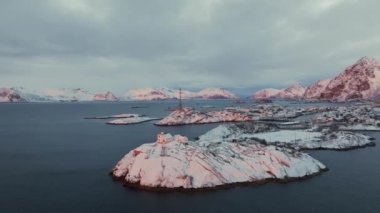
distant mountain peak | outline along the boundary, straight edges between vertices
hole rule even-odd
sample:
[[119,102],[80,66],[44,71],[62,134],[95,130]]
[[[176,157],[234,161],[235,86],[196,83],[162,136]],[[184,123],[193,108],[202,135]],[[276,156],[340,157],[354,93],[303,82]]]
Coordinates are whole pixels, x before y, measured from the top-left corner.
[[[158,100],[179,99],[179,89],[172,89],[163,87],[161,88],[150,88],[132,89],[128,91],[124,94],[123,99],[128,100]],[[230,99],[239,98],[236,95],[224,89],[220,88],[206,88],[197,92],[193,92],[186,90],[182,90],[181,94],[183,99]]]
[[305,91],[305,89],[302,85],[298,83],[293,84],[287,88],[283,89],[277,89],[269,88],[261,90],[255,93],[252,98],[257,99],[282,99],[291,100],[298,99],[302,98]]

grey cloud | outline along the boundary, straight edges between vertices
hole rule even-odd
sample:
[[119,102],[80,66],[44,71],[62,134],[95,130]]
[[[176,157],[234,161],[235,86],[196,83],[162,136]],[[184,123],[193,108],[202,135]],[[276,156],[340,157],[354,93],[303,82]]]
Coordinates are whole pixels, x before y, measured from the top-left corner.
[[132,87],[173,86],[201,87],[214,86],[233,88],[256,88],[270,86],[282,87],[297,81],[304,84],[333,76],[362,56],[380,57],[380,15],[377,10],[380,4],[377,0],[329,0],[313,1],[295,0],[291,1],[205,0],[167,1],[69,0],[23,1],[1,1],[0,6],[0,86],[24,85],[30,87],[88,87],[89,89],[122,91]]

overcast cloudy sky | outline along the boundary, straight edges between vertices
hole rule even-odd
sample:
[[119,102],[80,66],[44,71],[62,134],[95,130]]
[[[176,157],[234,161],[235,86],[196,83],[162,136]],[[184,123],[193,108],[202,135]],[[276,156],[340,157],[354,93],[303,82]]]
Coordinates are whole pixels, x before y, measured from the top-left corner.
[[163,1],[127,0],[45,0],[1,0],[0,5],[0,87],[23,86],[29,88],[56,87],[82,87],[94,90],[109,90],[118,92],[137,87],[172,87],[199,88],[212,86],[238,89],[245,88],[251,89],[270,86],[281,87],[296,82],[306,85],[316,80],[332,77],[364,55],[380,58],[380,0],[278,0],[274,1],[236,0],[168,0]]

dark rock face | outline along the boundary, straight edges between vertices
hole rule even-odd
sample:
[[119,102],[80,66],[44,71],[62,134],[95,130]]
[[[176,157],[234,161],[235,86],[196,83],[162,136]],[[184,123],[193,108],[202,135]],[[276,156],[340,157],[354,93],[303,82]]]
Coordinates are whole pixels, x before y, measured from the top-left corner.
[[17,102],[22,100],[21,96],[12,89],[6,88],[0,88],[0,102]]
[[327,86],[320,93],[319,97],[315,98],[322,100],[327,100],[342,101],[358,99],[370,99],[376,96],[380,89],[380,62],[372,58],[364,57],[357,62],[353,65],[345,69],[345,71],[329,82]]

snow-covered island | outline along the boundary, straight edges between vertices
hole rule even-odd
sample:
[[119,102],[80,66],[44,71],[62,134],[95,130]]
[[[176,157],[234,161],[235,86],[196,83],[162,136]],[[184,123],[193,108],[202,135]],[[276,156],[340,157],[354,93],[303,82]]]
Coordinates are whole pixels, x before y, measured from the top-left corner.
[[325,165],[307,154],[291,149],[278,147],[270,145],[265,145],[253,140],[247,141],[232,142],[225,140],[207,140],[189,141],[186,137],[160,133],[157,137],[157,141],[153,143],[144,144],[131,151],[120,160],[114,168],[112,172],[113,178],[121,181],[128,185],[156,190],[159,189],[197,189],[210,188],[241,183],[262,183],[268,181],[287,181],[301,179],[318,174],[327,168]]
[[[229,122],[237,122],[220,125],[192,141],[181,135],[159,134],[155,143],[144,144],[131,151],[120,160],[113,170],[112,174],[114,178],[132,186],[153,189],[198,189],[218,187],[233,184],[250,182],[255,183],[265,182],[271,180],[284,181],[302,178],[318,174],[327,167],[300,150],[318,150],[322,149],[333,150],[346,150],[375,145],[372,138],[359,132],[343,130],[344,128],[361,125],[367,128],[374,128],[378,126],[379,110],[369,105],[341,105],[296,107],[268,104],[266,105],[252,105],[246,108],[234,107],[228,107],[218,111],[199,111],[184,107],[179,107],[168,116],[156,123],[158,125],[175,125]],[[299,129],[290,129],[295,127]]]
[[265,124],[242,123],[238,124],[221,125],[200,136],[200,141],[223,140],[233,142],[249,140],[254,140],[266,144],[297,149],[297,150],[314,149],[346,150],[368,146],[374,146],[373,138],[363,134],[346,131],[333,131],[330,129],[324,129],[323,131],[303,130],[278,130],[275,125]]
[[114,125],[125,125],[141,123],[155,120],[159,120],[159,118],[155,118],[144,116],[140,116],[141,115],[137,116],[124,118],[120,118],[112,120],[107,122],[107,124]]
[[156,125],[167,126],[194,124],[216,123],[229,122],[234,122],[255,121],[259,120],[266,121],[289,121],[294,118],[305,115],[327,111],[331,109],[327,107],[308,107],[300,108],[290,107],[286,107],[278,105],[255,105],[248,108],[232,107],[228,107],[224,109],[215,111],[198,111],[191,108],[183,107],[185,108],[178,108],[171,113],[166,117],[156,123]]
[[87,119],[112,119],[114,120],[107,121],[106,124],[115,125],[125,125],[141,123],[150,121],[155,120],[159,120],[158,118],[154,118],[143,115],[137,114],[133,114],[123,113],[125,114],[121,114],[102,116],[89,116],[84,118]]
[[137,114],[124,113],[122,114],[111,115],[101,116],[88,116],[84,118],[86,119],[103,119],[120,118],[125,118],[138,117],[141,115]]
[[156,125],[163,126],[173,126],[177,125],[196,124],[214,123],[225,122],[232,122],[250,121],[254,118],[247,114],[240,111],[233,110],[229,109],[218,111],[203,112],[197,111],[191,108],[183,107],[185,108],[179,108],[175,110],[165,118],[157,122]]

